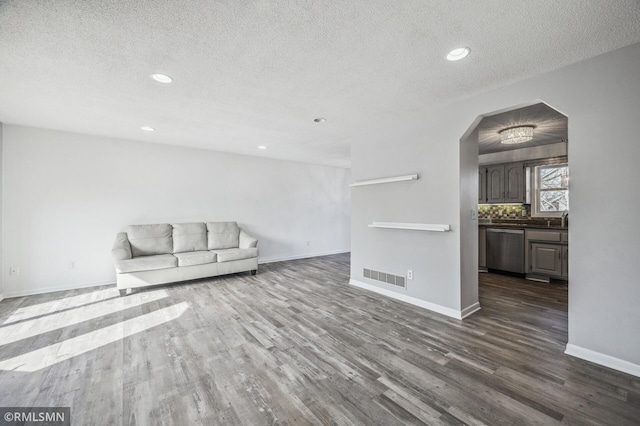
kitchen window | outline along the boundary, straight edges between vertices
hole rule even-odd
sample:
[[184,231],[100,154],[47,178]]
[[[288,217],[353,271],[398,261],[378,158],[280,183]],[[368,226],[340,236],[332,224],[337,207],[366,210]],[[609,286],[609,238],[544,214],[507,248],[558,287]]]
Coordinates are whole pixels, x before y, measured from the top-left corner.
[[569,171],[568,164],[564,163],[563,164],[541,165],[533,168],[533,185],[532,216],[539,217],[560,217],[564,212],[569,210]]

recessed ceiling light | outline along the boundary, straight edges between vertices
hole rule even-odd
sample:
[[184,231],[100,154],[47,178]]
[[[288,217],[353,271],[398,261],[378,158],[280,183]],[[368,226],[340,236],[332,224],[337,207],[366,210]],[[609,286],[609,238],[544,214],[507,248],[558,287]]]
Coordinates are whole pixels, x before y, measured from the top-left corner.
[[148,132],[151,132],[155,130],[154,128],[147,126],[143,126],[142,125],[141,130]]
[[317,123],[322,123],[326,122],[326,118],[325,118],[319,117],[321,118],[315,118],[313,121]]
[[152,74],[151,77],[156,81],[162,83],[170,83],[174,80],[169,76],[164,74],[156,73],[157,74]]
[[453,50],[446,56],[447,60],[452,61],[456,61],[464,58],[470,53],[470,49],[466,47],[460,47],[462,48],[457,48]]
[[261,145],[257,147],[257,148],[261,150],[265,150],[268,148],[266,147],[267,146]]

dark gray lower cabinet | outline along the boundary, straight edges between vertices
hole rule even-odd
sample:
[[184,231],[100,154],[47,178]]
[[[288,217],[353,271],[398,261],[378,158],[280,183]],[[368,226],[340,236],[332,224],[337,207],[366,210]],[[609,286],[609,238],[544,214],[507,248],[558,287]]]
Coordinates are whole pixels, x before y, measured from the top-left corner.
[[479,270],[486,270],[487,266],[486,257],[486,228],[480,226],[479,231]]
[[531,261],[531,272],[552,276],[562,276],[562,245],[557,244],[537,243],[531,243],[530,251]]
[[530,251],[531,261],[531,272],[534,273],[557,277],[568,277],[568,245],[541,243],[531,243]]
[[535,277],[543,276],[557,278],[568,278],[568,234],[566,230],[529,229],[526,232],[526,243],[527,273]]

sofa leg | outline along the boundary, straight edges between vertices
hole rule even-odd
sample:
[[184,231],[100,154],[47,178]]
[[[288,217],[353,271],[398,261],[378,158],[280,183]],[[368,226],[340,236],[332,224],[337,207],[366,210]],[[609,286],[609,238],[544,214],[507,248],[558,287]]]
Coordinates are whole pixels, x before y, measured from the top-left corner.
[[120,297],[122,297],[126,296],[127,292],[127,290],[125,289],[119,289],[119,293]]
[[251,270],[251,275],[254,276],[257,274],[257,270]]

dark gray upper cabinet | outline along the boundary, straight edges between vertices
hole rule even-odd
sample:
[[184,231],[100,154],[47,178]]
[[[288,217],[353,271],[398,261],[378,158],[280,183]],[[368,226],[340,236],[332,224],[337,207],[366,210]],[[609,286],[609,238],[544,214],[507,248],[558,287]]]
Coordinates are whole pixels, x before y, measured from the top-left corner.
[[[510,163],[479,168],[479,203],[523,203],[525,200],[525,182],[524,163]],[[482,182],[484,169],[486,171],[484,189]]]
[[479,204],[483,204],[487,203],[487,167],[479,167],[479,188],[478,192],[479,196],[478,201]]
[[510,203],[523,203],[525,200],[524,163],[514,163],[512,164],[508,164],[504,166],[505,170],[504,172],[505,180],[505,192],[504,201]]
[[487,167],[487,183],[486,187],[487,197],[487,203],[499,203],[504,202],[504,197],[505,179],[504,170],[505,170],[503,165],[499,165],[497,166],[493,166]]

